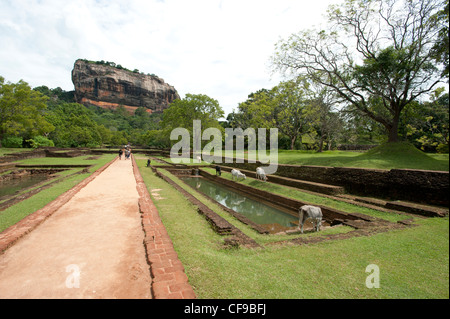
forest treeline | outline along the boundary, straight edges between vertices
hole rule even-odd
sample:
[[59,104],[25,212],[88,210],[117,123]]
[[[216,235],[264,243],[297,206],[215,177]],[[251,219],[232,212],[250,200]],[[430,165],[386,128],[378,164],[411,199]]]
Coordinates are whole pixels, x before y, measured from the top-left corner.
[[[188,94],[182,99],[176,100],[162,113],[149,114],[144,108],[139,108],[132,114],[122,106],[114,110],[82,105],[74,102],[73,92],[67,92],[58,87],[53,89],[43,86],[32,88],[25,82],[7,83],[0,76],[1,140],[3,147],[34,147],[45,146],[68,147],[111,147],[120,146],[128,143],[145,147],[169,148],[175,141],[170,141],[170,133],[174,128],[181,127],[192,130],[193,119],[201,119],[203,128],[214,127],[222,129],[229,127],[236,128],[278,127],[279,131],[279,149],[335,149],[340,145],[356,145],[379,144],[386,140],[386,135],[382,126],[369,118],[351,111],[334,109],[323,92],[314,97],[308,83],[284,82],[269,90],[263,89],[253,93],[224,119],[225,115],[217,100],[202,94]],[[403,139],[426,151],[433,152],[448,152],[448,94],[441,89],[436,91],[430,101],[416,104],[404,113],[399,131]]]

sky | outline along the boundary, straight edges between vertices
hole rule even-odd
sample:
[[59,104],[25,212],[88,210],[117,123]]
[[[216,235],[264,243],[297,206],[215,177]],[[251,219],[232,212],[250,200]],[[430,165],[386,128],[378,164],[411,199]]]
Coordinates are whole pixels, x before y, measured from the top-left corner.
[[270,71],[270,57],[275,53],[275,44],[293,33],[318,27],[324,24],[326,11],[329,5],[342,2],[334,0],[167,0],[0,0],[0,76],[13,83],[23,80],[33,87],[44,85],[50,88],[60,87],[68,92],[74,89],[70,73],[77,58],[99,61],[110,61],[132,70],[137,69],[141,72],[155,74],[174,87],[183,99],[186,94],[205,94],[218,101],[226,115],[247,99],[248,95],[263,88],[270,89],[283,80],[279,74]]

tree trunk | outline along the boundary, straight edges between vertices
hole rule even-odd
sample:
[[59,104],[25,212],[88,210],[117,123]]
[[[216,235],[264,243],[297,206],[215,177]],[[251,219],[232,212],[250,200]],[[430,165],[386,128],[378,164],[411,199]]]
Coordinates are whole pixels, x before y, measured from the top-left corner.
[[294,136],[292,137],[291,138],[291,150],[294,150],[296,139],[298,137]]
[[391,126],[390,124],[388,128],[387,126],[388,132],[388,143],[393,142],[398,142],[399,140],[398,132],[400,116],[400,112],[396,112],[392,120]]
[[321,136],[319,144],[319,148],[318,152],[323,152],[323,148],[324,138]]

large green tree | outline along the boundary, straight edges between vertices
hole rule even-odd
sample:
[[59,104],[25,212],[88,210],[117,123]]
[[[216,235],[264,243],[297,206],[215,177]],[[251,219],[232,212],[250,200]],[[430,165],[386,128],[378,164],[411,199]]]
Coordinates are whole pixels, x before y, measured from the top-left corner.
[[223,129],[218,120],[224,116],[224,112],[217,100],[203,94],[186,94],[185,98],[181,99],[178,99],[171,103],[170,107],[164,110],[161,126],[165,131],[170,133],[170,131],[176,128],[183,128],[187,129],[192,134],[193,124],[193,120],[200,120],[203,128],[214,127],[221,129]]
[[112,137],[108,131],[104,126],[100,125],[93,120],[94,116],[93,112],[81,104],[60,102],[62,103],[52,106],[46,115],[46,119],[56,128],[49,136],[54,142],[56,146],[63,147],[96,147],[100,146],[104,143],[110,141]]
[[276,106],[276,125],[281,133],[288,137],[290,141],[290,149],[294,150],[297,139],[311,127],[311,123],[313,119],[311,107],[312,106],[309,91],[309,83],[304,79],[299,78],[295,81],[282,82],[272,89]]
[[30,86],[22,80],[16,83],[5,82],[4,78],[0,76],[0,148],[2,139],[7,136],[19,136],[25,139],[29,139],[39,135],[47,136],[50,132],[54,130],[54,126],[47,122],[44,117],[44,113],[47,107],[46,102],[48,98],[39,92],[32,90]]
[[402,112],[409,104],[431,92],[442,79],[441,71],[435,61],[435,55],[432,49],[438,42],[439,26],[433,17],[440,8],[437,0],[347,0],[341,5],[329,7],[328,16],[330,24],[328,30],[315,31],[311,30],[303,31],[279,42],[272,60],[275,70],[288,74],[309,76],[314,81],[330,88],[346,103],[384,126],[386,130],[389,142],[399,141],[398,129]]
[[256,92],[249,94],[246,101],[239,103],[237,111],[232,113],[233,114],[230,118],[232,128],[241,128],[244,130],[248,128],[271,128],[276,127],[276,121],[275,117],[276,107],[276,103],[273,90],[261,89]]

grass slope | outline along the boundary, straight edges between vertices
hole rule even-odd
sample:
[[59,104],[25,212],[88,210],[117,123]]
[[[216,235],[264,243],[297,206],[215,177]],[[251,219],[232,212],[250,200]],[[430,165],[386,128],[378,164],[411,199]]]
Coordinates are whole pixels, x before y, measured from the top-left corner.
[[445,171],[449,171],[449,159],[448,154],[437,154],[429,155],[419,150],[409,143],[402,142],[396,143],[386,143],[372,149],[364,153],[351,152],[345,151],[326,151],[322,153],[318,153],[309,151],[279,151],[278,157],[281,164],[310,165],[324,166],[347,167],[369,168],[380,169],[419,169]]

